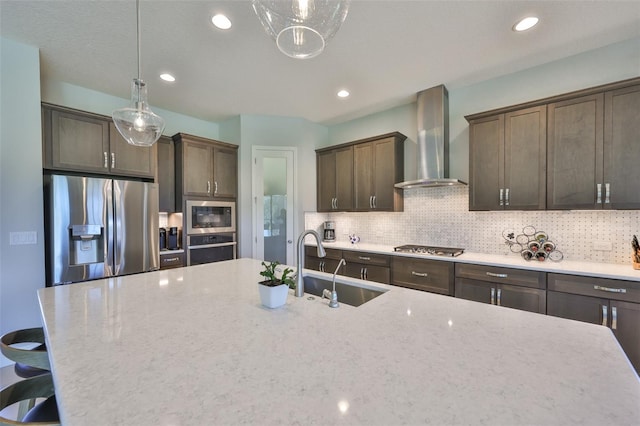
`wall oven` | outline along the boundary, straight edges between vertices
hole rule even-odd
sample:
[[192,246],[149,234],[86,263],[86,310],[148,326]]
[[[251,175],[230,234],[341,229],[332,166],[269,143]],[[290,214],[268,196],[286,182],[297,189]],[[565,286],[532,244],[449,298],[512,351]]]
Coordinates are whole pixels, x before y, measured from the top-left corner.
[[230,201],[194,200],[187,200],[185,212],[186,216],[186,225],[187,235],[222,233],[235,233],[236,229],[235,220],[236,222],[235,202]]
[[196,200],[187,200],[185,212],[186,218],[186,244],[187,266],[235,259],[237,255],[236,250],[237,246],[236,237],[236,219],[235,202],[228,201]]

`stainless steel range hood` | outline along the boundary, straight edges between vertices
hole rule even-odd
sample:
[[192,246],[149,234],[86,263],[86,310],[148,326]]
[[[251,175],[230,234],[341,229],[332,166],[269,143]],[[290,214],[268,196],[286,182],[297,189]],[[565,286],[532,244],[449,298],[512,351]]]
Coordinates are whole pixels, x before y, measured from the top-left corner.
[[420,187],[434,187],[458,185],[466,185],[466,183],[454,178],[449,178],[449,127],[448,92],[444,84],[419,92],[417,98],[417,125],[418,129],[417,140],[417,156],[418,160],[417,169],[417,180],[407,181],[396,184],[396,188],[406,189]]

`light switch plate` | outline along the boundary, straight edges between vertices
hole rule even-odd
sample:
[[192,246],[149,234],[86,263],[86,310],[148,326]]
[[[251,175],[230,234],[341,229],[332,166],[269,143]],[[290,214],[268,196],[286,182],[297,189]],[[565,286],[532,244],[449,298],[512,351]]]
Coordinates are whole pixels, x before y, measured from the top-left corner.
[[22,231],[20,232],[9,232],[9,245],[32,245],[37,244],[37,231]]

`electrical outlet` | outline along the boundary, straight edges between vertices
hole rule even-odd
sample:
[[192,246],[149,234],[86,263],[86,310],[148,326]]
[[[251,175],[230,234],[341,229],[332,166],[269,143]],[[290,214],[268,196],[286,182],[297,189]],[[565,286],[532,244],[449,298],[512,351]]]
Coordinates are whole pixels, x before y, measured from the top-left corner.
[[598,240],[600,241],[594,241],[592,244],[592,249],[598,251],[612,251],[612,243],[609,241]]
[[10,239],[9,244],[12,245],[28,245],[37,244],[37,231],[23,231],[21,232],[10,232],[9,235]]

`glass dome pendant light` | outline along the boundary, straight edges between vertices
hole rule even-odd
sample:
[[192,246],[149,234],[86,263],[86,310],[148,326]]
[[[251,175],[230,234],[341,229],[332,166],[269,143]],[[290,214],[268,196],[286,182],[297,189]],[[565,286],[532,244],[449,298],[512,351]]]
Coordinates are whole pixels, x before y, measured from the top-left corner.
[[140,38],[140,19],[139,0],[136,0],[136,6],[137,26],[136,25],[137,36],[138,77],[133,79],[131,90],[131,104],[127,107],[118,109],[113,111],[112,116],[115,125],[120,133],[129,144],[137,146],[149,147],[153,145],[161,136],[165,126],[165,122],[162,118],[151,111],[148,104],[146,83],[141,79]]
[[276,41],[277,46],[281,52],[290,57],[298,59],[308,59],[319,55],[324,49],[327,43],[337,32],[347,16],[350,0],[253,0],[253,8],[267,33]]

